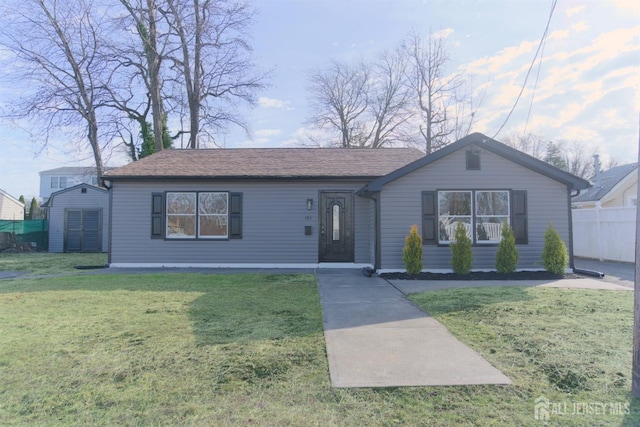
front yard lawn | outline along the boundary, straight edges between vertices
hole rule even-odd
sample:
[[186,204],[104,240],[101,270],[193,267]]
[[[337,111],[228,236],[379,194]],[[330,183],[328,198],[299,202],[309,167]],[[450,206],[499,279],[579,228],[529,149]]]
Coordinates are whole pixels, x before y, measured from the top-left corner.
[[[565,403],[569,412],[577,402],[619,403],[621,413],[638,409],[629,397],[630,381],[633,295],[629,292],[567,291],[555,289],[483,288],[426,292],[412,298],[439,319],[464,342],[473,347],[513,380],[513,386],[424,387],[373,389],[331,389],[315,277],[311,275],[225,275],[169,274],[163,275],[99,275],[36,279],[0,280],[0,425],[180,425],[225,426],[248,425],[306,426],[469,425],[543,425],[534,418],[534,400],[542,395],[549,399],[550,412],[556,403]],[[635,425],[638,420],[629,414],[610,414],[551,415],[550,425]]]
[[77,273],[79,271],[73,268],[79,265],[86,266],[90,265],[92,266],[105,265],[107,262],[107,253],[50,253],[46,252],[26,253],[16,253],[4,252],[0,254],[0,271],[20,271],[31,276],[61,274]]

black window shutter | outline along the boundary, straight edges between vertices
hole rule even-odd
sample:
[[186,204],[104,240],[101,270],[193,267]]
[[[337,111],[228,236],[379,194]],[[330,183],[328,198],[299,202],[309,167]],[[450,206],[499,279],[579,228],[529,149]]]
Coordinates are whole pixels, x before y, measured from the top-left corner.
[[242,239],[242,193],[229,193],[229,239]]
[[528,244],[527,212],[527,192],[522,190],[512,191],[512,225],[516,244]]
[[422,191],[422,230],[423,244],[435,245],[438,243],[437,224],[437,192],[433,191]]
[[151,238],[163,238],[164,236],[163,230],[164,216],[164,193],[152,193],[151,220]]

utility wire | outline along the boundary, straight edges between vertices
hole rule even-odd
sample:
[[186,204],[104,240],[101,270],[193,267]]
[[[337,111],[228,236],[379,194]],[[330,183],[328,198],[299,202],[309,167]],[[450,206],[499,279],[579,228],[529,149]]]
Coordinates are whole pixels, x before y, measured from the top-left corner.
[[553,0],[551,9],[546,25],[545,29],[533,59],[530,65],[526,75],[520,91],[515,101],[513,106],[502,124],[498,130],[493,136],[492,139],[494,139],[499,134],[506,124],[510,118],[515,109],[520,98],[526,86],[527,81],[531,71],[542,48],[546,39],[550,24],[555,8],[557,4],[557,0]]
[[546,46],[546,38],[543,44],[538,64],[537,72],[532,93],[531,100],[527,114],[527,116],[523,130],[523,137],[526,133],[526,132],[530,118],[531,113],[535,97],[537,86],[539,79],[543,59],[544,55],[544,51]]

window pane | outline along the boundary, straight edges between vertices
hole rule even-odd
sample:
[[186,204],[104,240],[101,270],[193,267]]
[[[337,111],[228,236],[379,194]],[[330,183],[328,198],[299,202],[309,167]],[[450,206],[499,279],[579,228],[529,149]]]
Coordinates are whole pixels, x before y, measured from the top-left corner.
[[199,193],[199,212],[201,215],[216,214],[227,214],[227,197],[228,197],[227,193]]
[[438,193],[439,210],[439,214],[448,216],[471,215],[471,192],[464,191],[443,191]]
[[454,240],[455,230],[458,222],[462,222],[465,226],[467,232],[467,236],[470,238],[472,237],[471,230],[471,217],[439,217],[439,242],[448,242]]
[[58,188],[58,177],[51,177],[50,184],[50,188]]
[[195,215],[196,198],[195,193],[167,193],[167,214],[180,214]]
[[209,215],[203,216],[201,215],[199,219],[200,223],[199,225],[200,229],[199,232],[199,236],[204,237],[227,237],[228,233],[228,223],[226,215]]
[[509,215],[509,193],[506,191],[478,191],[476,194],[476,215]]
[[476,217],[476,237],[477,241],[482,241],[499,242],[502,237],[502,229],[504,221],[508,221],[508,217]]
[[191,238],[195,237],[195,216],[191,215],[167,215],[167,238]]
[[60,177],[59,180],[59,187],[62,188],[67,188],[67,177]]
[[334,204],[332,208],[332,237],[334,241],[336,241],[340,240],[340,207],[338,204]]

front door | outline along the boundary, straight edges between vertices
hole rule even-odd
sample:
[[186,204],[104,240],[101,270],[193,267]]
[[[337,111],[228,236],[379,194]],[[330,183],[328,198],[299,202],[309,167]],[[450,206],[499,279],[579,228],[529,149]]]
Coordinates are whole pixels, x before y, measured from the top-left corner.
[[67,209],[65,212],[65,229],[64,252],[101,252],[101,235],[102,231],[101,222],[101,209]]
[[353,192],[320,192],[320,198],[319,215],[320,227],[319,262],[354,262]]

